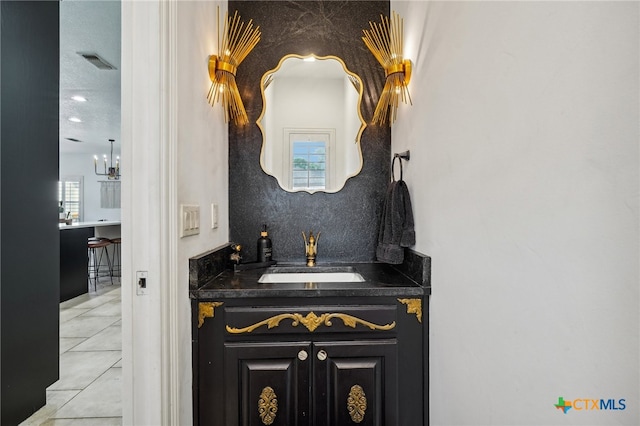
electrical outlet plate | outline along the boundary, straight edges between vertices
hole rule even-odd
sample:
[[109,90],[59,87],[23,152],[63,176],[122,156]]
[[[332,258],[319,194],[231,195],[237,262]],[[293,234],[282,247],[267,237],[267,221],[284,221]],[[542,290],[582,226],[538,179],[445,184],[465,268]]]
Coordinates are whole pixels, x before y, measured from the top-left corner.
[[200,209],[199,205],[185,205],[181,205],[181,210],[180,214],[181,218],[181,232],[180,237],[184,237],[192,235],[197,235],[200,231]]

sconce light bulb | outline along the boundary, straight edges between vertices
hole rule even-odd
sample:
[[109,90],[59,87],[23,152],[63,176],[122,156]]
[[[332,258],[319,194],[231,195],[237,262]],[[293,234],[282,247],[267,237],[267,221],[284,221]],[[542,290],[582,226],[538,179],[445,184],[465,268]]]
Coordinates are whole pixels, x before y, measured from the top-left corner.
[[94,157],[94,160],[98,160],[98,156],[96,155],[92,156]]

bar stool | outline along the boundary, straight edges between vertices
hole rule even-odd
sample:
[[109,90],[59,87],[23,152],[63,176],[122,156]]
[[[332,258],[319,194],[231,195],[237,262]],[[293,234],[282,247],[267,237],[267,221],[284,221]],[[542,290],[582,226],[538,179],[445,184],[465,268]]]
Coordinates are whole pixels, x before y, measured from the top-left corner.
[[112,284],[113,282],[111,272],[112,265],[107,248],[111,243],[109,239],[89,238],[88,241],[88,279],[90,283],[93,277],[94,285],[94,290],[97,290],[97,283],[100,276],[100,268],[102,265],[102,259],[104,255],[106,259],[107,272],[101,276],[109,276]]
[[109,240],[113,246],[113,257],[111,260],[111,277],[121,277],[121,253],[120,249],[121,245],[121,238],[117,237]]

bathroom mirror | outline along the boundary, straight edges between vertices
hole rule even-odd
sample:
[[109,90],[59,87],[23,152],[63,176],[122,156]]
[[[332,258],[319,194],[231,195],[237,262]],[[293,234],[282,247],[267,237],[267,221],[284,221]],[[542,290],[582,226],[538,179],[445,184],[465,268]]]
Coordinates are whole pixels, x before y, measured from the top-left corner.
[[263,100],[263,110],[256,123],[262,132],[263,142],[260,160],[263,171],[277,179],[280,186],[286,191],[327,192],[336,192],[343,188],[348,178],[357,175],[362,167],[362,155],[360,147],[360,138],[366,124],[362,117],[360,109],[363,91],[363,83],[359,76],[349,71],[341,59],[334,56],[319,57],[314,55],[304,56],[291,54],[282,58],[277,67],[265,73],[260,83]]

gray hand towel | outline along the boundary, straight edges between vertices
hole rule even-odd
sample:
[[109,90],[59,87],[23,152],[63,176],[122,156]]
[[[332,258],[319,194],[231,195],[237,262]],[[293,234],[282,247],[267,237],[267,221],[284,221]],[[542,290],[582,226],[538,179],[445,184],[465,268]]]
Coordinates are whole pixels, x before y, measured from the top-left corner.
[[386,195],[383,209],[376,253],[377,258],[379,261],[391,264],[401,264],[404,259],[404,248],[415,244],[415,237],[414,222],[409,192],[405,182],[401,180],[399,181],[393,181],[389,184]]

